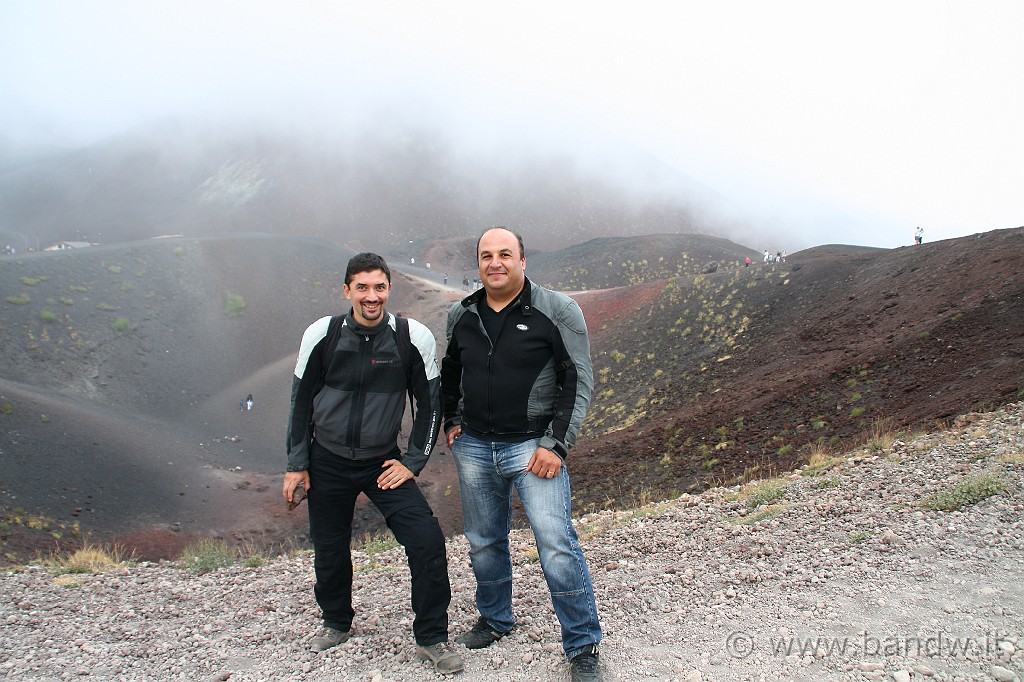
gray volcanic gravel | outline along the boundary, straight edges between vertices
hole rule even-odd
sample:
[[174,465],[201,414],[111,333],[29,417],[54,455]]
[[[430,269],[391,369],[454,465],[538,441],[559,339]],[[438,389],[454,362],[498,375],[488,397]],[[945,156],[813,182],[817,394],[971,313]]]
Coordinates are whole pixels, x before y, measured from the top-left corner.
[[[599,512],[576,522],[593,576],[605,633],[602,655],[607,680],[896,680],[1019,680],[1024,673],[1024,440],[1021,404],[959,418],[953,428],[894,443],[882,451],[860,450],[847,453],[830,467],[783,474],[770,486],[719,488],[626,512]],[[312,592],[312,554],[279,557],[260,567],[235,566],[196,576],[174,562],[140,564],[113,573],[57,576],[44,567],[30,566],[0,575],[0,678],[50,680],[443,680],[413,653],[407,567],[401,547],[371,556],[357,552],[355,636],[345,644],[318,655],[307,648],[320,623]],[[467,666],[454,680],[564,680],[568,675],[554,616],[529,532],[514,531],[516,630],[490,648],[473,652],[457,646]],[[448,545],[454,595],[450,613],[454,635],[474,622],[474,584],[465,539],[457,536]],[[984,471],[1005,481],[1006,491],[957,511],[931,511],[920,501]]]

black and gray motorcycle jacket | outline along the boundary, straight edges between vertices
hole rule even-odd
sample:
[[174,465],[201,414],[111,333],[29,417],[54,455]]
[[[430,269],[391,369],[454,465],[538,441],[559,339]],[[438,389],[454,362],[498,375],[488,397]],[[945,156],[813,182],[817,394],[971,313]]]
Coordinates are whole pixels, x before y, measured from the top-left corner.
[[[344,319],[335,351],[324,372],[323,357],[331,317],[324,317],[311,324],[303,335],[293,377],[287,441],[288,453],[287,471],[304,471],[309,467],[309,445],[313,438],[327,450],[344,458],[356,460],[398,458],[417,476],[425,465],[436,440],[440,415],[439,380],[435,340],[430,330],[416,320],[408,319],[411,345],[411,371],[407,373],[398,348],[395,316],[387,312],[387,320],[371,328],[359,327],[350,313]],[[407,376],[411,377],[412,391],[416,404],[415,416],[406,452],[402,457],[398,443],[406,402]]]
[[586,324],[580,306],[567,295],[537,286],[527,278],[522,292],[508,307],[496,338],[489,338],[478,312],[479,306],[486,305],[485,290],[481,289],[450,307],[447,323],[447,350],[442,362],[442,399],[445,432],[458,424],[469,434],[484,440],[519,442],[540,437],[540,446],[557,453],[564,459],[575,442],[591,400],[593,388],[593,370]]

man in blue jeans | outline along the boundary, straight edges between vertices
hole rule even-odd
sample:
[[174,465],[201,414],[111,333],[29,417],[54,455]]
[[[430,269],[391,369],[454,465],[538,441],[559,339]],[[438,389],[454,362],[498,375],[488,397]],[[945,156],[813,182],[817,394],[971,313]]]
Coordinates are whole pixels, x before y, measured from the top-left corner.
[[572,524],[570,484],[565,459],[575,441],[592,396],[593,376],[587,329],[580,307],[569,297],[533,284],[525,275],[526,261],[521,237],[505,227],[488,229],[478,240],[477,251],[482,288],[451,307],[447,323],[447,351],[441,369],[444,427],[458,470],[465,527],[477,586],[476,603],[480,616],[475,626],[456,640],[471,649],[484,648],[504,637],[516,624],[512,606],[512,567],[508,540],[513,489],[518,493],[536,539],[541,564],[561,627],[563,644],[574,682],[601,680],[598,652],[601,630],[589,571]]
[[[315,596],[323,615],[324,632],[310,640],[312,651],[324,651],[348,640],[354,615],[352,596],[351,528],[356,497],[364,493],[381,512],[398,542],[404,546],[409,562],[417,655],[431,661],[438,672],[451,675],[464,669],[462,659],[447,647],[448,608],[451,598],[444,537],[438,522],[414,479],[427,463],[439,426],[439,372],[436,360],[436,342],[430,331],[417,321],[397,318],[385,310],[391,289],[391,273],[383,258],[373,253],[360,253],[348,261],[343,291],[353,306],[346,316],[320,318],[308,327],[303,336],[294,373],[288,435],[288,463],[282,490],[286,502],[293,503],[297,486],[303,485],[307,492],[310,532],[314,546]],[[397,443],[408,390],[418,406],[404,456]]]

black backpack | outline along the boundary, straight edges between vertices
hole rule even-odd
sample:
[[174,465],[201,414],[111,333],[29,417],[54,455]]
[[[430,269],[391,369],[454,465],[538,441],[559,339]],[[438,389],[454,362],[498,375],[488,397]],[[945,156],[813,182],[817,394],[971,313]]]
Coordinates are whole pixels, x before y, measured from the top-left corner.
[[[406,382],[409,401],[410,414],[414,417],[415,412],[412,382],[413,351],[409,328],[409,323],[408,319],[395,314],[396,326],[396,343],[400,359],[406,374]],[[345,315],[331,317],[321,359],[320,386],[324,386],[327,369],[336,349],[340,336],[343,321]]]

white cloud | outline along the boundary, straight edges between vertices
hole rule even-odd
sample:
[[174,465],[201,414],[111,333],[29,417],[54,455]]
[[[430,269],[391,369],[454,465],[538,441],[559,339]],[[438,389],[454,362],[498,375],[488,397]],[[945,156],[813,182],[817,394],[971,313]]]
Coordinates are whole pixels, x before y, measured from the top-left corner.
[[387,107],[411,118],[444,119],[473,145],[508,136],[550,144],[552,137],[594,130],[641,146],[744,205],[752,219],[793,235],[798,247],[831,240],[891,247],[908,242],[917,223],[931,239],[1024,224],[1019,156],[1024,147],[1024,41],[1024,4],[1011,0],[977,3],[906,1],[842,4],[804,1],[699,3],[465,2],[147,2],[14,0],[0,5],[0,126],[11,132],[102,136],[160,116],[197,114],[225,118],[299,117],[300,121],[356,123]]

